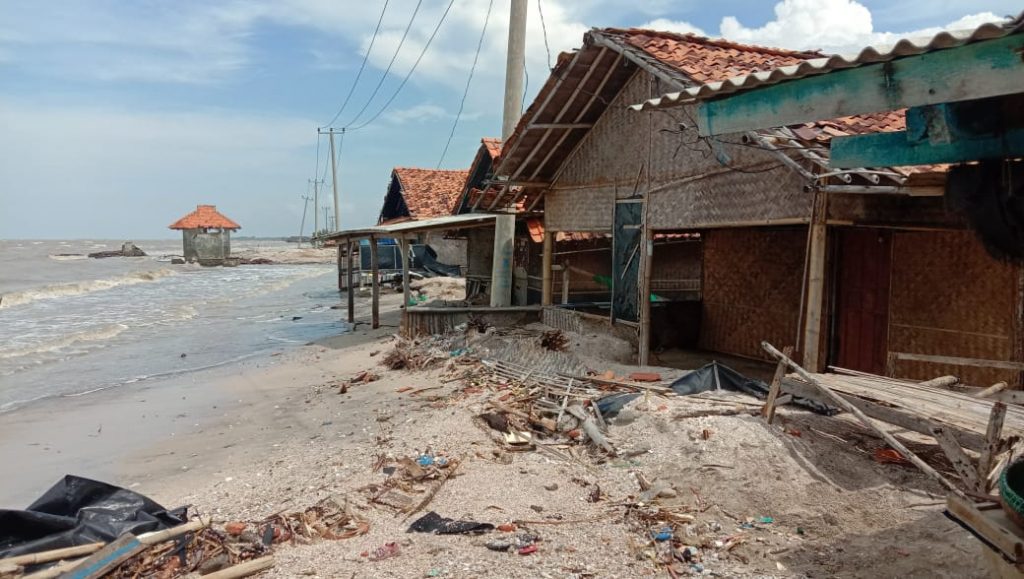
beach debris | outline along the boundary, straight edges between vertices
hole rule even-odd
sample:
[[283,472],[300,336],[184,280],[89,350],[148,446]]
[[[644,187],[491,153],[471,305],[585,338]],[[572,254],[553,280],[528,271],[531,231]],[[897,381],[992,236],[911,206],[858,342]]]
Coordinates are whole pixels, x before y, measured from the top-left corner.
[[569,339],[561,330],[556,329],[552,330],[546,331],[541,335],[540,344],[544,349],[552,351],[563,352],[568,349]]
[[347,502],[339,502],[335,497],[329,497],[302,511],[276,514],[260,522],[257,526],[264,528],[270,527],[274,529],[273,542],[294,542],[297,537],[308,539],[319,538],[333,540],[349,539],[368,533],[371,525],[365,518],[354,513]]
[[120,250],[111,250],[89,253],[87,257],[92,258],[129,257],[143,257],[147,255],[144,251],[139,248],[131,241],[125,241],[122,245]]
[[370,552],[363,552],[362,555],[366,557],[371,561],[379,561],[390,558],[397,557],[400,553],[400,548],[397,542],[388,542]]
[[633,381],[640,382],[661,382],[662,378],[661,374],[657,373],[647,372],[636,372],[630,374],[628,378]]
[[492,524],[473,521],[454,520],[440,515],[434,511],[430,511],[412,523],[406,532],[414,532],[440,534],[483,534],[496,528]]
[[449,358],[448,353],[439,350],[420,348],[416,342],[403,339],[399,339],[388,353],[381,359],[380,364],[392,370],[398,370],[402,369],[418,371],[427,369],[438,365]]

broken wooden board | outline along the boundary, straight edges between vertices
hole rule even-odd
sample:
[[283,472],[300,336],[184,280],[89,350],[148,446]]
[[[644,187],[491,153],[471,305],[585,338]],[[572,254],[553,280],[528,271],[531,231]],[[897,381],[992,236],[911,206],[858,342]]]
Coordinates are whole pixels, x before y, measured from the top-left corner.
[[1002,557],[1015,564],[1024,564],[1024,530],[1011,521],[998,505],[987,505],[988,508],[979,508],[979,505],[955,496],[948,496],[947,501],[947,513],[970,532],[999,552]]
[[[943,426],[963,448],[979,451],[985,448],[989,419],[995,400],[975,398],[967,394],[930,388],[907,382],[898,382],[880,377],[876,379],[865,377],[830,374],[814,374],[814,376],[870,417],[930,436],[932,426]],[[783,379],[782,390],[797,396],[828,403],[815,388],[792,374]],[[1005,422],[1005,434],[1012,435],[1024,433],[1024,407],[1007,407]]]

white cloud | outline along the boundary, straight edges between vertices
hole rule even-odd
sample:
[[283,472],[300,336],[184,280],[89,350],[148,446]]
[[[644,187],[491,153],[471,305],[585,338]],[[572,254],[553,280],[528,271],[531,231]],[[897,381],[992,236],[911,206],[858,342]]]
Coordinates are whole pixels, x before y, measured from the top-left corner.
[[393,111],[387,114],[386,119],[396,124],[403,124],[411,122],[416,123],[446,118],[452,116],[443,108],[436,105],[423,103],[407,108]]
[[869,45],[889,44],[900,38],[932,36],[941,30],[972,28],[984,23],[1003,19],[990,12],[974,14],[963,17],[945,26],[896,33],[874,31],[871,11],[857,0],[783,0],[774,6],[775,19],[759,27],[746,27],[734,16],[724,17],[719,28],[721,36],[738,42],[796,49],[822,49],[826,51],[848,52]]
[[658,18],[645,23],[639,26],[641,28],[663,31],[668,31],[683,34],[691,33],[701,36],[707,36],[707,33],[703,30],[686,21],[675,21],[664,18]]

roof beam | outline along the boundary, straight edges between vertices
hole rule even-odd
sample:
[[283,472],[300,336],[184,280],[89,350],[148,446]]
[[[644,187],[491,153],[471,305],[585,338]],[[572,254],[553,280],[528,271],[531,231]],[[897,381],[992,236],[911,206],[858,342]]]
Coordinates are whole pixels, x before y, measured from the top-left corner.
[[837,168],[925,165],[961,162],[986,159],[1024,156],[1024,129],[1011,129],[1000,135],[977,139],[958,139],[945,143],[914,142],[908,139],[908,133],[904,131],[845,137],[836,137],[832,140],[831,165]]
[[527,130],[550,129],[588,129],[592,127],[592,123],[531,123],[527,126]]
[[903,108],[1020,93],[1024,84],[1024,62],[1021,57],[1024,46],[1024,33],[908,57],[883,63],[873,64],[806,77],[699,103],[697,118],[700,135],[711,136],[875,112],[898,110]]

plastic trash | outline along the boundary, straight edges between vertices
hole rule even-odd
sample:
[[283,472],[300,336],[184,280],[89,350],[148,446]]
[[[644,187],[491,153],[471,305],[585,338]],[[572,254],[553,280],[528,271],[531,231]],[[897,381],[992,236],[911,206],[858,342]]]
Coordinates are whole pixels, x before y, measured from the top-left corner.
[[400,553],[400,549],[397,542],[388,542],[369,553],[368,558],[372,561],[377,561],[398,556]]
[[763,516],[759,519],[759,523],[766,524],[771,524],[775,522],[773,517],[767,516]]
[[664,527],[654,534],[654,539],[659,542],[668,541],[673,538],[673,533],[671,527]]
[[517,549],[520,555],[528,555],[533,553],[537,551],[538,547],[534,544]]
[[416,462],[421,466],[429,466],[434,464],[434,457],[425,454],[418,457]]
[[481,534],[494,529],[494,526],[488,523],[483,523],[472,521],[460,521],[440,516],[437,512],[431,511],[412,523],[406,532],[417,532],[439,534]]
[[490,550],[495,551],[502,552],[506,552],[510,550],[513,546],[510,541],[502,540],[492,540],[485,543],[485,547]]

